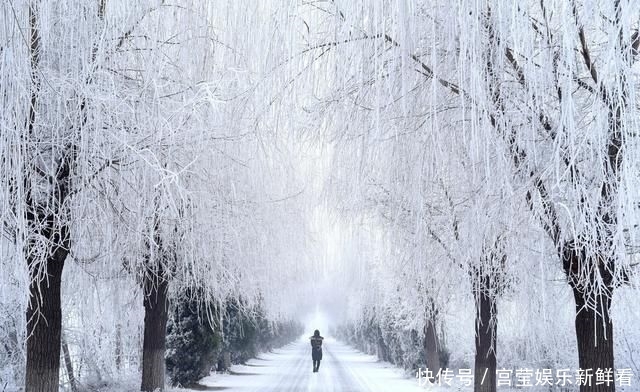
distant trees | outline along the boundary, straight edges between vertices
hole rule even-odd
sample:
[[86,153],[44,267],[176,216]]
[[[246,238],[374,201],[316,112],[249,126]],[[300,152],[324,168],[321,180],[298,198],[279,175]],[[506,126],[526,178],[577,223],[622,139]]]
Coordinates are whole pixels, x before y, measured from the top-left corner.
[[166,360],[168,373],[173,385],[191,386],[203,377],[209,374],[211,370],[226,371],[231,364],[243,363],[263,351],[268,351],[275,347],[280,347],[298,338],[303,332],[303,328],[298,322],[282,321],[271,322],[265,318],[264,311],[259,308],[249,312],[241,308],[238,300],[232,299],[222,303],[210,303],[196,290],[187,289],[177,298],[169,321]]

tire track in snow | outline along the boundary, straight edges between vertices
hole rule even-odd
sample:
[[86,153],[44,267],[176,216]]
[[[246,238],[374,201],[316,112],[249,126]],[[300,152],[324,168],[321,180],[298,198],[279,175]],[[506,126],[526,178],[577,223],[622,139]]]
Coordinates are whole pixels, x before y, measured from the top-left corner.
[[333,352],[330,347],[325,351],[330,360],[329,367],[335,369],[335,376],[334,374],[335,382],[333,388],[333,392],[368,392],[369,390],[360,380],[354,377],[352,373],[348,371],[344,364]]
[[306,361],[304,361],[305,356],[304,347],[301,346],[297,348],[295,357],[287,364],[289,365],[280,369],[279,368],[281,376],[278,383],[274,387],[269,390],[272,392],[299,392],[307,390],[308,379],[309,374],[305,370]]

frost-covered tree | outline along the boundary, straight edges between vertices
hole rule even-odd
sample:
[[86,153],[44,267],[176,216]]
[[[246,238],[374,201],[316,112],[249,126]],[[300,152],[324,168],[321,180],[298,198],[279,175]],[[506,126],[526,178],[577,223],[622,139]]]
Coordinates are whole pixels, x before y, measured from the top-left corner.
[[[80,25],[57,23],[67,16],[68,10],[51,2],[32,1],[3,4],[2,16],[4,28],[2,35],[2,80],[3,112],[2,121],[3,169],[3,231],[6,235],[3,241],[28,275],[28,286],[26,364],[26,390],[57,390],[60,353],[61,319],[60,290],[63,269],[73,242],[73,206],[79,202],[84,187],[91,181],[93,172],[112,163],[91,159],[94,145],[88,142],[101,122],[95,118],[95,108],[88,93],[95,85],[93,74],[98,61],[95,34],[103,20],[103,9],[99,3],[80,7],[86,14],[86,22]],[[57,37],[65,37],[62,46]]]
[[[592,8],[575,1],[553,12],[548,4],[540,3],[521,8],[510,5],[479,10],[487,39],[486,80],[493,107],[486,115],[492,126],[508,147],[516,175],[528,182],[526,200],[551,241],[573,292],[576,306],[576,330],[579,364],[582,369],[614,369],[614,339],[610,309],[614,289],[628,280],[630,261],[626,254],[623,232],[630,230],[628,217],[635,215],[637,206],[629,197],[632,193],[628,185],[637,181],[634,171],[627,169],[634,166],[635,144],[631,127],[637,112],[634,106],[634,56],[639,43],[637,26],[627,18],[639,12],[635,3],[617,1]],[[501,15],[513,15],[521,28],[509,31],[510,23]],[[615,385],[601,386],[581,386],[581,390],[614,390]]]
[[[252,57],[253,29],[241,36],[235,26],[245,21],[223,16],[233,14],[253,18],[251,26],[262,26],[263,9],[231,2],[214,6],[198,2],[173,5],[161,1],[144,4],[110,1],[59,4],[47,1],[25,1],[2,4],[2,67],[2,176],[3,253],[9,257],[2,265],[20,277],[20,267],[10,267],[16,259],[29,269],[29,278],[14,287],[30,291],[27,349],[27,390],[55,390],[58,386],[61,323],[60,292],[63,265],[73,259],[73,271],[94,282],[113,283],[111,294],[116,297],[117,284],[131,284],[131,278],[112,278],[127,270],[140,287],[136,292],[148,313],[149,338],[143,345],[143,391],[164,386],[164,327],[170,286],[203,286],[207,295],[222,298],[242,295],[253,305],[262,292],[269,307],[269,317],[278,318],[277,305],[288,293],[269,290],[270,280],[282,282],[301,269],[289,267],[303,231],[289,228],[286,218],[298,211],[284,207],[301,201],[289,194],[290,177],[276,174],[286,169],[286,153],[278,150],[276,133],[253,131],[258,118],[269,125],[271,113],[254,114],[264,109],[260,100],[254,100],[255,77],[262,74],[262,57]],[[68,327],[89,326],[85,317],[90,310],[66,309]],[[112,332],[118,347],[123,348],[120,323]],[[286,252],[268,242],[275,237],[281,245],[287,237]],[[68,285],[70,297],[87,287]],[[260,172],[283,181],[263,182]],[[70,357],[73,362],[80,347],[70,345]],[[7,296],[12,302],[21,297],[13,292]],[[86,304],[81,300],[69,300],[67,304]],[[251,280],[256,269],[264,273]],[[273,232],[273,238],[266,238],[263,232]],[[108,328],[96,328],[102,336]],[[270,267],[277,262],[282,270]]]

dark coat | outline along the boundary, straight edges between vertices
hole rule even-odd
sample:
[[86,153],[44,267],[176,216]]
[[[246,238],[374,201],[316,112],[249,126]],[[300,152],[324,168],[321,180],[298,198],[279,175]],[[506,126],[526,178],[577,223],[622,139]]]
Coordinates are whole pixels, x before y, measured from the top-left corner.
[[316,361],[317,360],[322,360],[322,345],[323,337],[321,336],[313,336],[310,338],[312,350],[312,360]]

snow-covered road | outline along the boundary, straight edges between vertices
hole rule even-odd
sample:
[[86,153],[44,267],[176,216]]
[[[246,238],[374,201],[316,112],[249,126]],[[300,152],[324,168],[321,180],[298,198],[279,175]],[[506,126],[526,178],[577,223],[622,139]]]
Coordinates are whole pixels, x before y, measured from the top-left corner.
[[335,340],[327,338],[323,345],[324,356],[319,373],[313,373],[309,342],[305,338],[271,353],[261,354],[258,358],[248,361],[246,365],[233,366],[231,374],[219,375],[215,374],[201,380],[202,389],[213,391],[221,390],[231,392],[295,392],[314,391],[333,392],[386,392],[390,391],[409,392],[425,391],[418,384],[416,379],[403,377],[402,371],[385,363],[378,362],[375,357],[363,354]]

